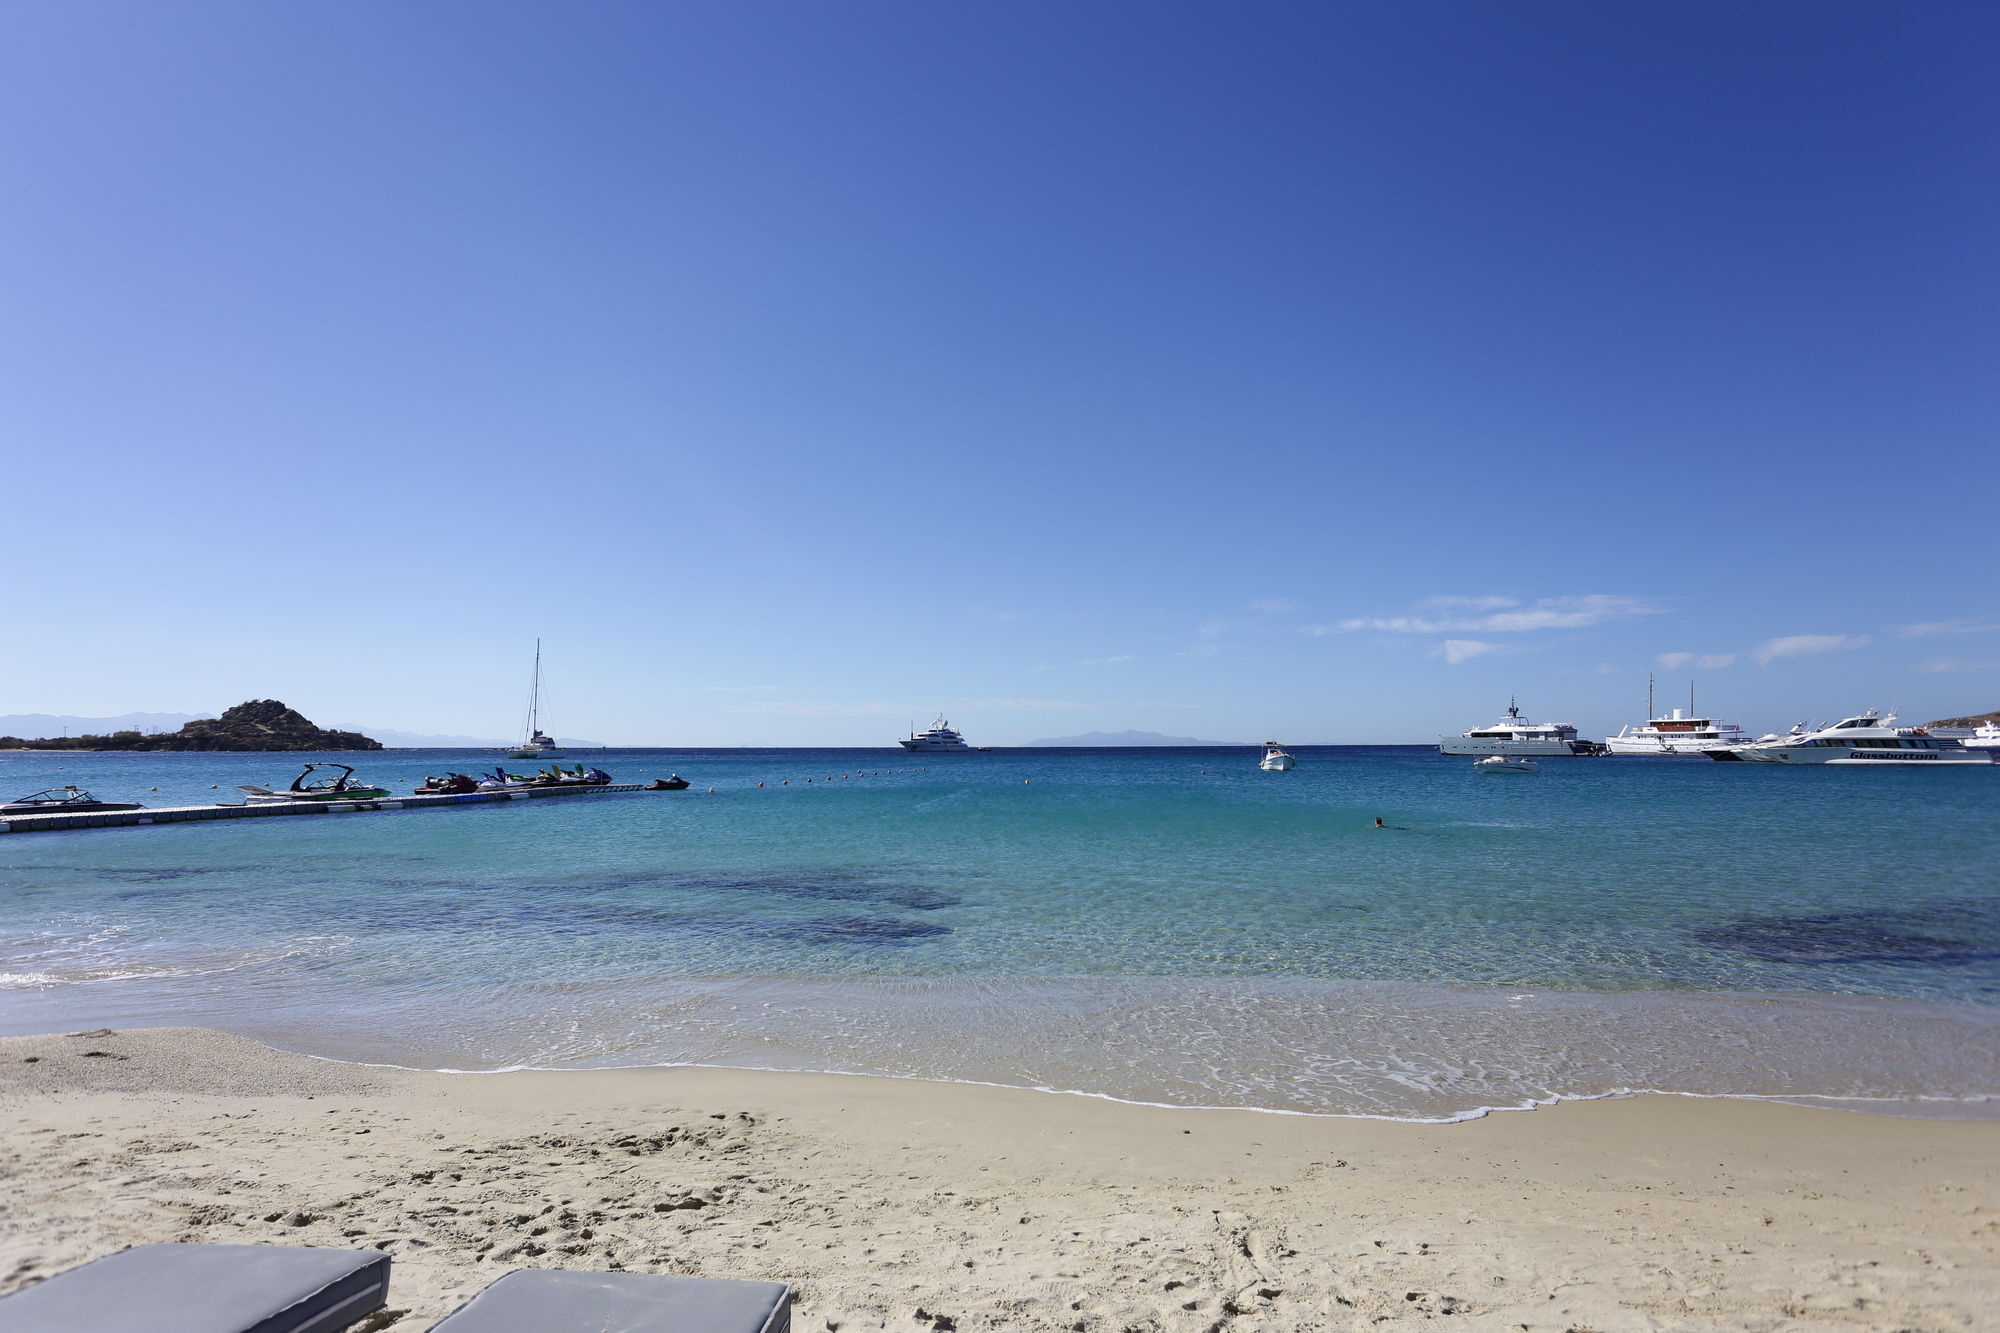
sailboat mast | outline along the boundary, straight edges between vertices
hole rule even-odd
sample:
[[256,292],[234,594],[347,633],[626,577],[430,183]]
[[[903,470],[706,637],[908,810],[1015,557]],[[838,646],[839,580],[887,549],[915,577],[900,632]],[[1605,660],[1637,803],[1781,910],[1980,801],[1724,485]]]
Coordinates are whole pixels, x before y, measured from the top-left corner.
[[1647,706],[1646,715],[1649,722],[1655,716],[1654,697],[1654,676],[1649,672]]
[[531,739],[540,734],[538,719],[541,642],[539,637],[536,642],[531,687],[529,727],[529,735]]

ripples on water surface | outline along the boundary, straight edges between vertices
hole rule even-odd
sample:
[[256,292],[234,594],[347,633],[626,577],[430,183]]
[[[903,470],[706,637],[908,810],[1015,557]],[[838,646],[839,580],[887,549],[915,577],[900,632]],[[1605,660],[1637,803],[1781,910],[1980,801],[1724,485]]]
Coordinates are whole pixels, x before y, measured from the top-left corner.
[[[978,1079],[1177,1103],[1430,1116],[1622,1089],[1901,1099],[1943,1114],[1981,1114],[2000,1086],[1999,770],[1843,771],[1642,759],[1547,761],[1535,777],[1475,775],[1469,762],[1415,749],[1306,749],[1293,773],[1259,773],[1253,751],[1025,751],[926,757],[887,751],[612,752],[595,758],[624,779],[679,770],[697,783],[688,793],[0,837],[0,1029],[17,1033],[104,1023],[216,1024],[326,1055],[458,1068],[693,1061]],[[0,755],[0,795],[66,782],[157,805],[215,800],[242,781],[282,786],[301,762],[284,755]],[[489,757],[404,751],[356,759],[363,777],[404,782]]]

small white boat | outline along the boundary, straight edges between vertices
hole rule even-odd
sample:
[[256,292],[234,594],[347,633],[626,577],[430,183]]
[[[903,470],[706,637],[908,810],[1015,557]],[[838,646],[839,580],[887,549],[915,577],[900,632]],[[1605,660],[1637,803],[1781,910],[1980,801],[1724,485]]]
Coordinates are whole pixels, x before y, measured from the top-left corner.
[[1265,751],[1259,763],[1259,768],[1264,771],[1288,771],[1294,768],[1297,762],[1296,757],[1286,751],[1276,741],[1267,741]]
[[1494,755],[1475,761],[1473,767],[1479,772],[1488,774],[1505,773],[1539,773],[1539,765],[1530,759],[1516,756]]
[[2000,723],[1986,721],[1975,727],[1962,739],[1962,743],[1967,749],[2000,750]]

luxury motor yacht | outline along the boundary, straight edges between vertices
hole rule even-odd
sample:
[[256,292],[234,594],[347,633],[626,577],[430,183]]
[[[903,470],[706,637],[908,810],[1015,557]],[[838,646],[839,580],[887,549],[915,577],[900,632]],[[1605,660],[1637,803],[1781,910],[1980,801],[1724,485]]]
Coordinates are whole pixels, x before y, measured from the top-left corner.
[[1605,747],[1597,742],[1581,739],[1575,726],[1570,723],[1536,723],[1523,719],[1517,706],[1511,698],[1505,715],[1494,725],[1470,729],[1457,736],[1440,737],[1439,752],[1448,755],[1591,756],[1605,753]]
[[939,716],[931,728],[919,733],[914,731],[909,738],[897,742],[907,750],[926,752],[973,752],[975,747],[969,746],[958,732],[951,729],[945,717]]
[[1685,755],[1705,754],[1712,750],[1742,745],[1747,741],[1740,726],[1699,715],[1696,711],[1694,682],[1689,683],[1688,706],[1685,712],[1677,708],[1667,715],[1657,714],[1654,704],[1654,678],[1649,674],[1646,707],[1647,723],[1636,727],[1628,724],[1615,736],[1606,738],[1606,746],[1611,754],[1642,755],[1678,754]]
[[1759,744],[1741,749],[1738,757],[1760,761],[1793,764],[1991,764],[1996,761],[1993,753],[1969,748],[1959,738],[1934,736],[1924,728],[1895,727],[1896,715],[1880,716],[1872,709],[1829,726],[1773,744]]
[[1286,751],[1276,741],[1266,741],[1265,751],[1259,763],[1259,768],[1264,771],[1288,771],[1294,768],[1297,762],[1296,757]]

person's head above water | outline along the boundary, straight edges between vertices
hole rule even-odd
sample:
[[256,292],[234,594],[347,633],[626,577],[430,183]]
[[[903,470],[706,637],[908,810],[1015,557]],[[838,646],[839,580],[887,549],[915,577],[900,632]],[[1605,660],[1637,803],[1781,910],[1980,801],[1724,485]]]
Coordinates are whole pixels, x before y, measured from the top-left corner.
[[1375,817],[1373,827],[1378,828],[1385,828],[1387,827],[1383,819],[1379,817]]

